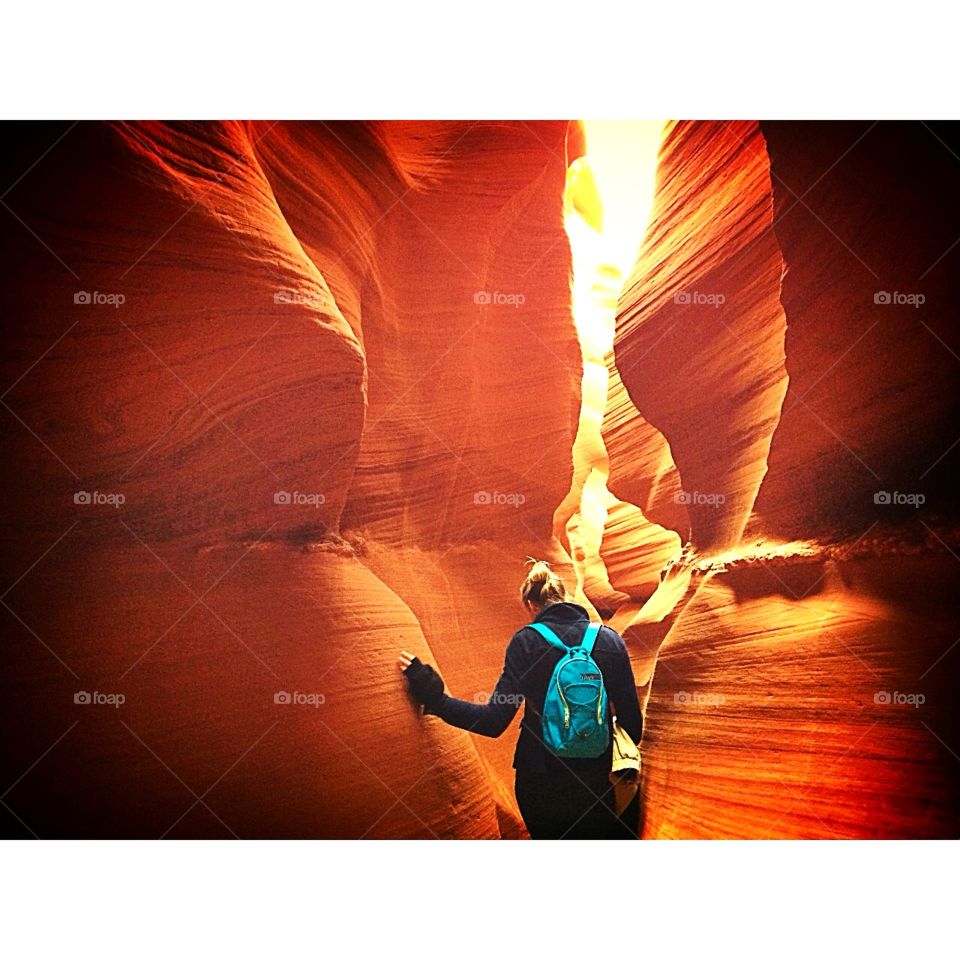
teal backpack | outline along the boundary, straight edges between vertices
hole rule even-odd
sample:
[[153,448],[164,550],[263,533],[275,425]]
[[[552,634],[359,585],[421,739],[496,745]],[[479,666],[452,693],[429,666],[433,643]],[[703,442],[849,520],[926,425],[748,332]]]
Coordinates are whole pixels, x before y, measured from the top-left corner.
[[591,655],[601,623],[589,623],[579,646],[570,648],[546,625],[534,622],[530,624],[546,641],[564,653],[554,670],[547,691],[542,712],[543,742],[553,754],[565,758],[595,758],[603,754],[610,742],[610,726],[608,718],[608,700],[601,672]]

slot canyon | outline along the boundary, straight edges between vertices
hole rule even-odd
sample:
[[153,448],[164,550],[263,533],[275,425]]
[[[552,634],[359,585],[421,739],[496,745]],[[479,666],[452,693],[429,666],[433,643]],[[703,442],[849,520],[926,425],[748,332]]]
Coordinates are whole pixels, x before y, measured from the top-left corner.
[[624,636],[645,710],[640,838],[945,838],[960,832],[960,543],[955,479],[960,445],[957,337],[960,129],[914,122],[260,121],[254,122],[11,124],[3,164],[3,483],[4,761],[0,812],[9,837],[525,839],[511,769],[520,713],[500,739],[481,738],[419,714],[395,663],[402,648],[437,666],[451,695],[477,703],[495,687],[509,637],[527,620],[517,598],[528,557],[550,560],[577,601]]

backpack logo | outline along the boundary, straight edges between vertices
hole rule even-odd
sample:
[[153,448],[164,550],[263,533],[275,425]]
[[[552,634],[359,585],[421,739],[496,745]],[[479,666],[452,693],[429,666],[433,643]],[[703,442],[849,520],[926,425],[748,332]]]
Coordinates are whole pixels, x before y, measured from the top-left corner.
[[602,680],[602,675],[596,671],[592,673],[583,673],[579,676],[581,680]]

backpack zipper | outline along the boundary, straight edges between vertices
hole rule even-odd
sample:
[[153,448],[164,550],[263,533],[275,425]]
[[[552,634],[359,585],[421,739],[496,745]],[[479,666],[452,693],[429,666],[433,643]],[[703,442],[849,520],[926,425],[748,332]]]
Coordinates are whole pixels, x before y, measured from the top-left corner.
[[570,711],[560,683],[560,676],[558,671],[557,680],[557,686],[560,697],[564,707],[564,725],[565,729],[568,729],[570,724]]
[[[570,711],[560,683],[560,676],[558,671],[556,683],[557,687],[564,709],[564,725],[565,729],[569,729],[570,721]],[[602,687],[598,698],[597,717],[597,722],[598,726],[602,726],[603,722],[602,718],[603,692]],[[568,656],[573,656],[573,650]]]

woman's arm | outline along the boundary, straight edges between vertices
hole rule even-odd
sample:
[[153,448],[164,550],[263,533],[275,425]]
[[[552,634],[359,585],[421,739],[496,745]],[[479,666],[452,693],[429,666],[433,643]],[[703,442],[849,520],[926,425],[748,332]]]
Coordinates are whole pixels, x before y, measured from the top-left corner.
[[497,738],[505,731],[516,714],[522,699],[516,660],[518,650],[512,640],[506,652],[504,667],[493,693],[488,696],[480,694],[475,702],[454,698],[443,692],[443,682],[434,669],[414,658],[406,660],[402,656],[400,662],[411,688],[411,693],[424,705],[424,713],[435,715],[450,725],[484,736]]
[[613,669],[604,675],[608,695],[613,702],[618,722],[634,741],[638,745],[642,737],[643,721],[631,661],[622,638],[613,631],[616,638],[615,651],[610,655],[613,660]]

